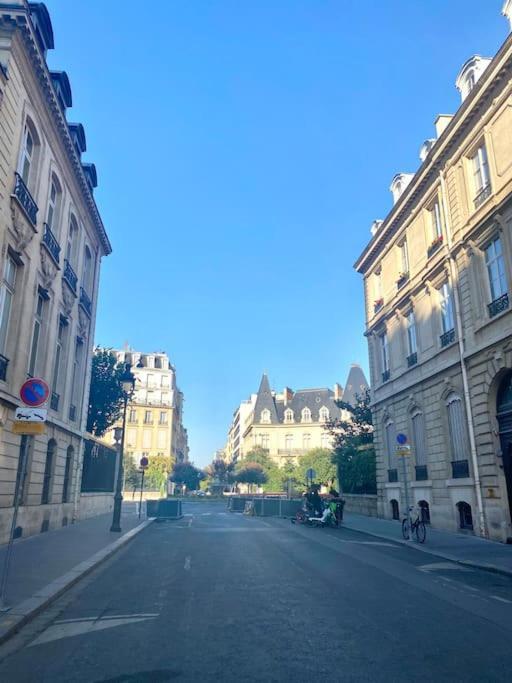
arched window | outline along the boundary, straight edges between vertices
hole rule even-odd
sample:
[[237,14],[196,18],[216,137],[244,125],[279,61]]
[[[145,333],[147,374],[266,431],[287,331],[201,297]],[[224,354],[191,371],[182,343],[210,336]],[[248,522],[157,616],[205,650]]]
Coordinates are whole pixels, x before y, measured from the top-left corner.
[[458,510],[459,518],[459,528],[473,530],[473,526],[472,511],[471,506],[467,502],[459,501],[456,506]]
[[84,290],[90,295],[92,292],[92,255],[90,250],[88,246],[86,246],[84,252],[83,276],[82,281]]
[[62,502],[66,504],[69,500],[70,486],[74,452],[73,446],[69,446],[67,449],[63,483]]
[[422,412],[418,411],[412,415],[412,433],[413,443],[412,445],[415,456],[415,462],[416,480],[424,480],[428,479],[425,428],[424,416]]
[[284,422],[287,423],[293,423],[294,419],[294,415],[292,410],[289,408],[287,408],[284,413]]
[[51,439],[48,443],[43,479],[43,485],[41,499],[41,504],[48,504],[50,500],[51,489],[53,473],[53,468],[55,457],[57,444],[55,440]]
[[311,421],[311,411],[308,407],[304,407],[302,411],[302,422],[305,423],[310,423]]
[[390,482],[394,482],[398,481],[398,476],[396,460],[396,432],[394,422],[388,421],[385,427],[386,450],[388,462],[388,478]]
[[311,434],[307,433],[303,433],[303,449],[305,450],[309,450],[311,446]]
[[430,522],[430,515],[429,504],[428,502],[424,500],[419,500],[418,505],[420,513],[420,518],[425,524],[429,524]]
[[392,514],[392,519],[396,520],[400,520],[399,513],[399,504],[397,500],[393,498],[390,502]]
[[270,412],[268,409],[264,409],[261,413],[261,423],[267,424],[270,423],[271,419],[270,421],[271,416]]
[[68,236],[66,251],[66,257],[68,261],[71,265],[75,265],[76,256],[76,252],[78,240],[78,225],[76,217],[72,214],[70,218]]
[[471,92],[474,87],[476,82],[475,78],[475,74],[474,71],[470,71],[467,76],[466,78],[466,82],[467,92]]
[[19,168],[19,174],[27,187],[33,191],[35,183],[35,170],[37,159],[37,154],[39,146],[39,140],[34,126],[31,121],[27,118],[24,128],[20,153]]
[[452,392],[446,401],[448,418],[450,442],[452,462],[452,474],[454,478],[469,477],[469,469],[468,460],[469,448],[467,428],[461,397]]
[[48,200],[48,204],[46,222],[51,231],[55,233],[58,225],[60,207],[62,194],[59,182],[54,174],[52,175]]
[[319,418],[320,422],[326,422],[329,418],[329,411],[327,407],[323,406],[320,409],[319,414]]

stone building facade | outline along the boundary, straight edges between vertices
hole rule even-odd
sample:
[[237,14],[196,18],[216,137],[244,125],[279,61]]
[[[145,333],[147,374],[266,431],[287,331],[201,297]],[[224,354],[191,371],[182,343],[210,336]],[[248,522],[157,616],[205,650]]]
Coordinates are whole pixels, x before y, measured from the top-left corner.
[[[512,278],[512,37],[510,33],[493,59],[474,56],[464,64],[456,82],[462,101],[455,115],[439,115],[435,121],[436,137],[425,142],[420,151],[421,167],[413,174],[397,174],[391,184],[394,206],[384,221],[374,221],[371,240],[354,266],[363,275],[378,468],[379,515],[398,518],[405,512],[402,461],[396,454],[396,433],[407,433],[412,453],[406,464],[413,499],[434,527],[476,533],[502,542],[512,538],[512,315],[509,295]],[[512,19],[512,2],[505,2],[503,13]]]
[[[112,250],[94,199],[96,172],[94,165],[82,159],[87,144],[83,125],[67,121],[67,110],[72,104],[71,86],[65,71],[50,71],[46,62],[47,51],[53,48],[53,30],[46,7],[41,3],[12,0],[0,4],[0,542],[6,542],[10,531],[16,485],[21,499],[16,536],[32,534],[69,523],[78,515],[82,457],[100,267],[100,259]],[[20,405],[19,389],[28,376],[41,376],[52,389],[45,435],[21,436],[12,432],[15,408]]]

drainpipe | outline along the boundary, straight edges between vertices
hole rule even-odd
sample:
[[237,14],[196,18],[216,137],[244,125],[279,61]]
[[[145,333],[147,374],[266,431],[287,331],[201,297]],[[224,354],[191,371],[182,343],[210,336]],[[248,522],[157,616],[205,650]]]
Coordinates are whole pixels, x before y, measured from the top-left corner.
[[481,483],[478,463],[473,418],[464,348],[459,288],[455,260],[452,250],[453,246],[452,237],[452,228],[448,210],[446,183],[443,170],[440,175],[441,182],[443,214],[449,254],[449,260],[450,275],[454,296],[457,336],[463,385],[463,389],[468,425],[471,459],[472,460],[479,521],[479,529],[481,537],[488,538],[486,521],[481,488]]

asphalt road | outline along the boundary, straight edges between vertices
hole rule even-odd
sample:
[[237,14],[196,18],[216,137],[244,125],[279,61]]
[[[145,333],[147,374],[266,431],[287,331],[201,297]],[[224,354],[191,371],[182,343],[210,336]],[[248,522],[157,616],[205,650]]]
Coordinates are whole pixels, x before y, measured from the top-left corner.
[[63,597],[0,649],[0,679],[1,683],[43,682],[117,682],[158,683],[166,681],[408,681],[512,681],[512,581],[508,578],[440,561],[435,557],[352,531],[297,527],[286,520],[253,518],[227,513],[221,503],[187,503],[182,521],[155,524]]

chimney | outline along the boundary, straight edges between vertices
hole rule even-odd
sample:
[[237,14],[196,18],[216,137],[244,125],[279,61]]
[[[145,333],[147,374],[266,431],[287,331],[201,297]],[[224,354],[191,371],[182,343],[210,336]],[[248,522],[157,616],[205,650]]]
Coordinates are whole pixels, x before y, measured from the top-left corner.
[[293,392],[290,388],[286,387],[285,387],[283,391],[283,397],[284,405],[286,406],[293,398]]
[[437,137],[440,137],[451,121],[454,115],[439,114],[434,123],[435,125]]
[[343,388],[339,383],[335,383],[334,388],[334,401],[338,401],[342,399],[343,392]]

